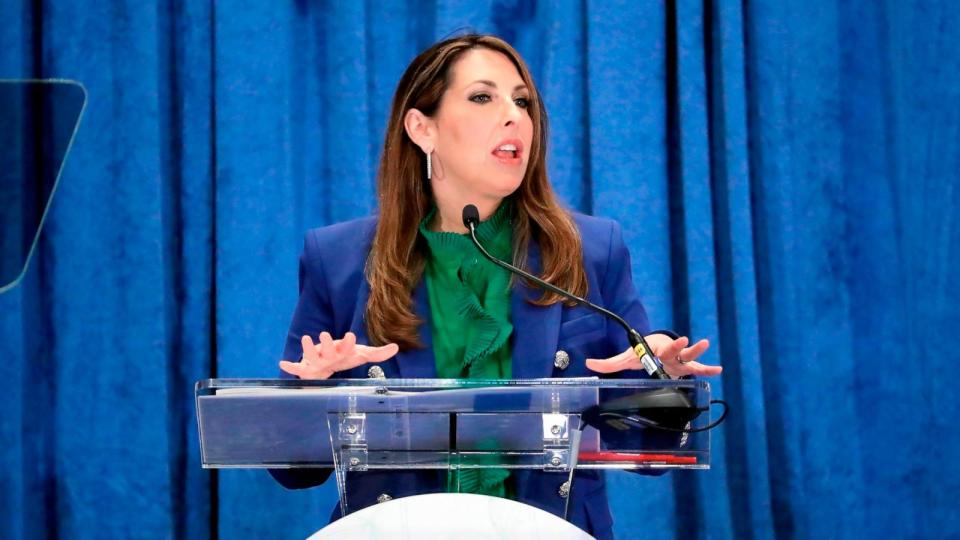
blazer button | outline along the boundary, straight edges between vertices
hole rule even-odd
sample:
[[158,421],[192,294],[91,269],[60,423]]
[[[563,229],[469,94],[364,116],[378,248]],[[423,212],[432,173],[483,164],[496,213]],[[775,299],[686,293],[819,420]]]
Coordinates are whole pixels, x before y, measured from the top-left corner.
[[561,484],[558,490],[558,495],[562,498],[567,498],[569,495],[570,482],[568,481]]
[[383,493],[377,497],[377,502],[380,503],[388,502],[388,501],[392,500],[392,498],[389,494],[385,493]]
[[372,365],[368,370],[367,374],[369,379],[386,379],[385,374],[383,369],[378,365]]
[[570,363],[570,359],[569,355],[566,351],[562,350],[558,350],[555,355],[554,366],[559,369],[564,370],[568,367]]

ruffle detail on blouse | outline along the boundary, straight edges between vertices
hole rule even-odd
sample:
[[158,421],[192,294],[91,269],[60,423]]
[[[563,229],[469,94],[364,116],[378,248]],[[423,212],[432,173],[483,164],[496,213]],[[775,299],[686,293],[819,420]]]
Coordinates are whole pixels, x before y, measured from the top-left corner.
[[508,321],[497,320],[482,307],[478,298],[464,287],[461,299],[462,305],[459,314],[465,318],[471,319],[477,331],[473,338],[466,343],[462,365],[469,379],[473,377],[471,370],[477,362],[489,356],[506,344],[513,330],[512,324]]

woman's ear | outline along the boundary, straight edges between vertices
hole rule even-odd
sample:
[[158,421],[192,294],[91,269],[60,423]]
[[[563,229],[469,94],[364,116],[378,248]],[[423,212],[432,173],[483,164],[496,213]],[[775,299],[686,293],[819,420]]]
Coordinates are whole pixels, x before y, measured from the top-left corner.
[[434,121],[416,108],[411,108],[406,113],[404,117],[404,125],[406,132],[412,141],[426,153],[432,152],[435,147],[435,142],[436,130]]

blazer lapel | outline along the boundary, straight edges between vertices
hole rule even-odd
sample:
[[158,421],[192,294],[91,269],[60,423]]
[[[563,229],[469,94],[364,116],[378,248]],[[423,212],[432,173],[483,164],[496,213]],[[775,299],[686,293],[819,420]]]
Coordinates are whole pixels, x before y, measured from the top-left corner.
[[[523,280],[518,280],[511,294],[511,316],[514,328],[512,339],[512,376],[516,379],[549,378],[553,372],[553,361],[559,338],[562,302],[545,307],[532,304],[527,300],[538,298],[543,292],[539,289],[527,286]],[[530,271],[536,275],[541,271],[541,256],[538,244],[531,240],[528,257]]]
[[[388,378],[436,378],[436,369],[432,346],[431,322],[425,281],[421,280],[414,293],[415,312],[424,322],[420,329],[420,339],[426,348],[402,351],[393,358],[380,364]],[[369,343],[364,318],[367,303],[370,293],[369,283],[364,279],[355,304],[351,326],[351,330],[357,335],[359,343]]]

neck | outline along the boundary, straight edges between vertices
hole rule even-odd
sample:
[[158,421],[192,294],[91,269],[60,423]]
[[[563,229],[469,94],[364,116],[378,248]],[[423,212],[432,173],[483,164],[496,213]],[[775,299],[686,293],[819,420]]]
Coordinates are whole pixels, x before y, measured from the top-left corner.
[[463,207],[469,204],[475,205],[479,212],[480,222],[489,219],[497,210],[503,199],[477,198],[471,201],[467,198],[452,200],[445,200],[438,197],[435,201],[439,209],[430,229],[436,232],[450,232],[464,234],[469,231],[463,224],[462,213]]

